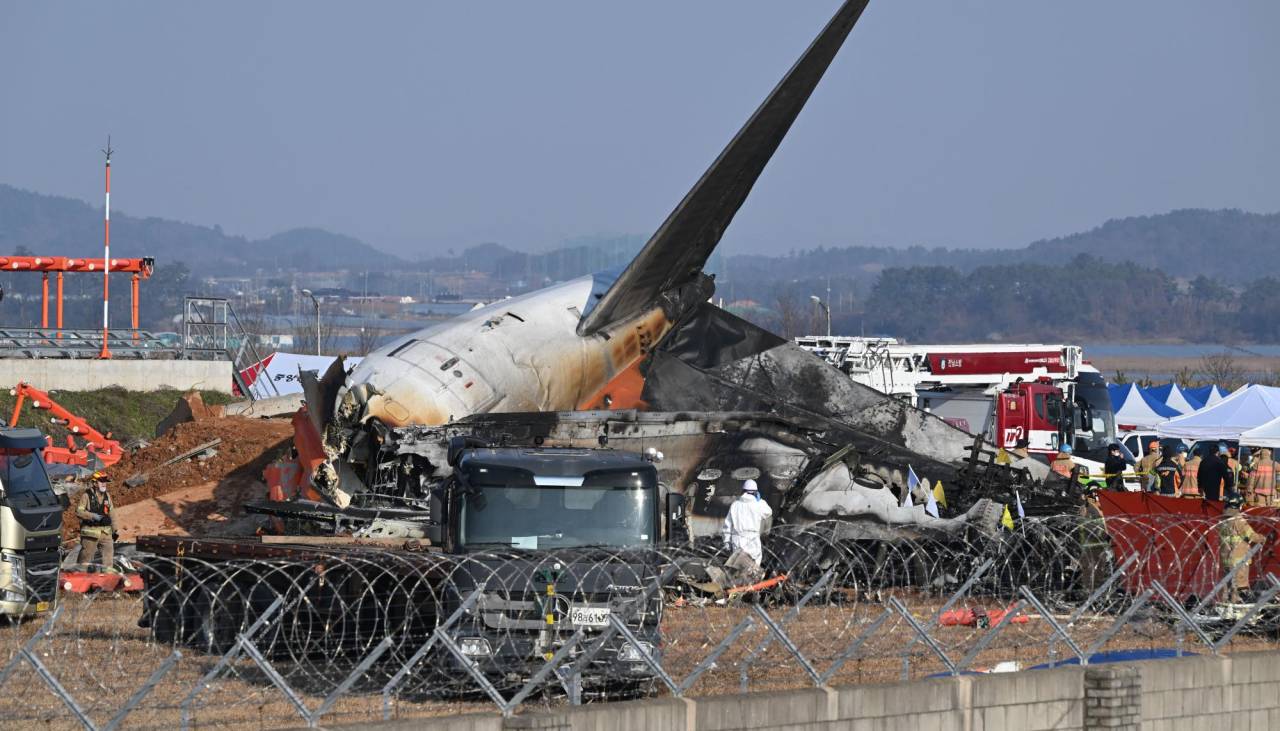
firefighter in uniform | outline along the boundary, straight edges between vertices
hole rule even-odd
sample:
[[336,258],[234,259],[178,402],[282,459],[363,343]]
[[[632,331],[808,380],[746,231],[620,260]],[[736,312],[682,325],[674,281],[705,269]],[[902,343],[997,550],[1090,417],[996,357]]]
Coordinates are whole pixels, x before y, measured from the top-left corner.
[[1245,493],[1249,505],[1270,507],[1274,505],[1276,466],[1270,449],[1264,448],[1258,451],[1256,457],[1251,464],[1245,484]]
[[1235,493],[1226,500],[1223,520],[1217,526],[1219,542],[1219,556],[1224,573],[1229,572],[1243,561],[1245,565],[1233,576],[1230,598],[1231,603],[1240,603],[1242,599],[1242,591],[1250,588],[1249,577],[1251,560],[1247,559],[1250,544],[1261,544],[1266,539],[1252,529],[1240,510],[1243,503],[1243,497]]
[[1190,458],[1185,461],[1183,468],[1182,491],[1182,497],[1198,499],[1202,498],[1198,482],[1198,472],[1201,462],[1201,458],[1200,453],[1196,452],[1191,454]]
[[1088,596],[1108,577],[1109,573],[1107,552],[1110,547],[1110,541],[1106,530],[1105,519],[1099,500],[1100,485],[1095,481],[1083,486],[1084,500],[1080,509],[1081,523],[1079,531],[1080,547],[1080,583],[1079,588],[1083,595]]
[[1063,444],[1055,456],[1050,465],[1052,471],[1057,474],[1065,478],[1070,478],[1075,465],[1072,455],[1072,447],[1068,444]]
[[81,547],[79,557],[79,563],[87,568],[92,566],[95,555],[100,546],[102,554],[102,566],[107,573],[114,573],[114,548],[115,526],[114,506],[107,490],[109,479],[105,473],[98,471],[92,477],[93,485],[81,494],[77,506],[76,514],[80,521],[80,535]]
[[1185,474],[1189,448],[1184,443],[1178,443],[1174,452],[1173,459],[1178,471],[1177,480],[1179,487],[1177,494],[1178,498],[1183,496],[1183,483],[1185,479]]
[[1244,484],[1244,475],[1245,471],[1237,456],[1237,448],[1229,448],[1229,453],[1226,459],[1227,465],[1231,472],[1234,480],[1235,492],[1243,494]]
[[1182,469],[1175,456],[1171,454],[1160,461],[1154,469],[1159,494],[1163,496],[1174,497],[1181,495]]
[[1145,492],[1156,492],[1160,488],[1155,473],[1155,468],[1162,460],[1160,441],[1152,439],[1148,445],[1148,453],[1138,463],[1136,470],[1141,484]]

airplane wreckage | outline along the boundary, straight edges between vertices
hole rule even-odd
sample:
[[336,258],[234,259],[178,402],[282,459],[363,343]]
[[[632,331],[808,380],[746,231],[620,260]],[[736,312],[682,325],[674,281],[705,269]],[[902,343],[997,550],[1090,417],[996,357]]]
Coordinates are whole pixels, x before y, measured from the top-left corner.
[[[710,303],[715,284],[703,266],[866,6],[866,0],[848,0],[625,269],[618,274],[589,276],[495,303],[389,343],[346,372],[340,359],[322,378],[304,373],[307,408],[295,418],[299,459],[308,477],[301,493],[255,505],[253,511],[378,535],[421,537],[431,519],[431,490],[453,472],[447,456],[450,442],[458,438],[503,445],[597,447],[665,454],[659,473],[664,490],[686,495],[690,531],[695,537],[714,534],[745,477],[755,478],[775,512],[774,524],[842,520],[850,538],[889,539],[926,532],[995,531],[1005,506],[1018,498],[1029,512],[1060,513],[1080,503],[1074,483],[1050,476],[1045,464],[1026,458],[996,459],[995,448],[923,411],[854,382],[818,357]],[[902,504],[909,469],[921,478],[912,502],[921,507],[935,484],[943,483],[948,506],[940,519]]]
[[[427,686],[446,693],[467,673],[483,675],[487,688],[510,689],[555,682],[547,671],[590,632],[593,650],[581,651],[582,686],[602,689],[646,688],[654,672],[635,657],[637,647],[661,648],[663,602],[652,589],[698,602],[777,587],[783,597],[821,586],[841,562],[856,558],[837,595],[866,584],[867,568],[889,583],[941,585],[958,581],[981,552],[1012,551],[1010,569],[1036,576],[1065,552],[1055,532],[999,532],[1004,506],[1019,501],[1029,516],[1059,514],[1079,505],[1079,488],[1031,459],[998,460],[995,448],[923,411],[862,386],[814,355],[709,303],[715,283],[701,268],[858,18],[868,0],[848,0],[629,265],[616,276],[594,275],[496,303],[393,342],[364,358],[350,373],[339,358],[324,375],[303,373],[306,406],[294,415],[296,467],[280,464],[266,500],[244,508],[269,516],[284,536],[229,539],[155,536],[140,537],[145,590],[140,624],[159,641],[224,652],[242,627],[258,627],[271,607],[291,607],[267,624],[266,655],[331,666],[389,648],[404,663],[427,636],[471,650],[438,651],[417,667]],[[774,511],[760,581],[713,537],[745,478],[755,479]],[[924,565],[922,551],[888,561],[898,542],[953,543]],[[926,493],[941,481],[948,504],[938,519],[925,513]],[[920,477],[911,508],[902,505],[911,470]],[[842,558],[833,541],[870,549]],[[611,611],[630,634],[608,633]],[[1006,569],[998,581],[1019,581]]]

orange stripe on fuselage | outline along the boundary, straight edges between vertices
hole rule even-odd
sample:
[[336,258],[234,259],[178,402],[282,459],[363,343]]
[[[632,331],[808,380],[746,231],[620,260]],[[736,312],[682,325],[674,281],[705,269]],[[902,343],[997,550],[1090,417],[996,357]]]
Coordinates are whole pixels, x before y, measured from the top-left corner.
[[602,388],[578,405],[577,410],[592,410],[609,409],[613,410],[634,409],[645,410],[648,405],[642,398],[645,381],[640,369],[642,357],[637,357],[627,367],[620,371]]

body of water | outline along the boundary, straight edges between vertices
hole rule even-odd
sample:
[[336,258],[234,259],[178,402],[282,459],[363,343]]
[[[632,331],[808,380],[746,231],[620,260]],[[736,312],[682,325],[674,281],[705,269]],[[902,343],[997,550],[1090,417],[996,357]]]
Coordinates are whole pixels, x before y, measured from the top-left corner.
[[1083,345],[1085,358],[1112,357],[1183,358],[1198,358],[1208,355],[1216,355],[1226,352],[1238,357],[1280,357],[1280,344],[1232,346],[1217,344],[1149,344],[1100,343]]

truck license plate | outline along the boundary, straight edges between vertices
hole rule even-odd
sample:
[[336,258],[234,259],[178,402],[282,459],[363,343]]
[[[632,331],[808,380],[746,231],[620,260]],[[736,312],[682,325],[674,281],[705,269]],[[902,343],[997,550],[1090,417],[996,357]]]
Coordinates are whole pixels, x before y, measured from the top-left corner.
[[600,627],[607,626],[610,613],[610,608],[606,607],[594,607],[574,606],[570,608],[570,623],[577,626]]
[[45,601],[37,602],[36,607],[36,612],[46,612],[49,608],[49,602]]

